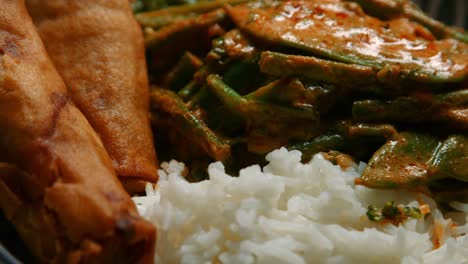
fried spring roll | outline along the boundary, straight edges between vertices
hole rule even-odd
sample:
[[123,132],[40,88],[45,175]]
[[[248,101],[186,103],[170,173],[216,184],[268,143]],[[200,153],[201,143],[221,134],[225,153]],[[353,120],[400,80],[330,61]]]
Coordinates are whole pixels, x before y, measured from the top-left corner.
[[0,0],[0,162],[0,207],[16,229],[39,262],[59,263],[149,263],[153,261],[155,237],[155,228],[139,216],[131,199],[122,186],[113,170],[111,161],[101,141],[86,119],[68,97],[65,85],[49,58],[22,0]]
[[59,73],[63,78],[74,102],[83,113],[100,136],[113,162],[114,169],[123,182],[130,180],[145,180],[153,182],[157,181],[157,163],[149,119],[149,92],[145,61],[143,37],[140,28],[133,17],[128,0],[27,0],[26,4],[47,50]]

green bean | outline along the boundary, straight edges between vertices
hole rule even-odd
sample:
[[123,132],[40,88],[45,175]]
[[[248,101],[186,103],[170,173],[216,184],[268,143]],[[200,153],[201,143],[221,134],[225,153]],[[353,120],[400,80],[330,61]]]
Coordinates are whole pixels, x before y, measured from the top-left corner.
[[316,137],[312,140],[291,144],[287,146],[288,150],[300,150],[303,156],[303,160],[307,160],[311,158],[314,154],[331,150],[340,150],[344,149],[345,145],[345,140],[343,136],[338,134],[327,134]]
[[378,17],[386,19],[399,16],[403,16],[419,23],[427,28],[435,35],[439,38],[456,38],[468,44],[468,34],[462,32],[448,26],[428,16],[418,8],[415,4],[410,1],[404,0],[405,1],[397,0],[347,0],[359,3],[365,10],[367,12]]
[[275,52],[266,51],[261,53],[261,58],[259,62],[261,72],[278,77],[281,76],[295,76],[310,80],[325,81],[335,84],[345,85],[351,87],[359,87],[363,85],[369,85],[377,83],[376,76],[376,72],[370,67],[343,63],[320,59],[310,56],[288,55]]
[[208,12],[216,9],[221,8],[226,4],[234,5],[250,1],[251,0],[216,0],[212,1],[198,1],[197,3],[181,5],[173,6],[148,12],[142,13],[136,15],[136,19],[141,23],[144,21],[149,21],[154,18],[163,17],[167,17],[181,15],[196,14]]
[[195,16],[197,17],[182,20],[160,29],[145,36],[145,46],[154,48],[168,42],[172,44],[172,41],[177,40],[177,37],[186,35],[189,32],[195,33],[201,30],[206,29],[211,26],[222,21],[226,16],[225,12],[220,9],[211,12],[203,16]]
[[172,90],[177,91],[186,85],[192,79],[193,75],[203,64],[201,60],[190,52],[186,51],[183,56],[179,60],[179,61],[167,75],[164,82],[164,86]]
[[353,102],[352,112],[354,120],[378,122],[410,122],[444,121],[458,124],[468,124],[468,120],[456,120],[448,116],[447,112],[454,110],[468,107],[468,89],[465,89],[444,94],[435,95],[427,93],[422,93],[415,96],[411,96],[399,97],[394,100],[389,101],[375,100],[364,100]]
[[427,186],[432,182],[447,178],[453,178],[461,181],[468,182],[468,170],[466,166],[468,159],[468,140],[465,136],[459,135],[452,135],[444,141],[439,141],[436,137],[423,134],[405,132],[400,134],[398,139],[390,140],[381,148],[376,152],[369,162],[359,181],[360,183],[369,187],[380,188],[393,188],[416,189]]
[[217,160],[224,161],[228,159],[230,155],[230,145],[227,141],[219,137],[200,119],[190,112],[183,101],[173,92],[169,90],[158,88],[152,90],[151,98],[152,104],[158,111],[162,111],[172,116],[172,121],[176,122],[179,129],[182,134],[190,138],[204,149],[208,155]]

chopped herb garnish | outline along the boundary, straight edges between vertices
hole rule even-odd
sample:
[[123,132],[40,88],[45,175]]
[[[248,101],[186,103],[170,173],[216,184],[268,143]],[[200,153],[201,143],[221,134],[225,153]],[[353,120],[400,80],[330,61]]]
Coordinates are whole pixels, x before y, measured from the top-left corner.
[[382,209],[382,215],[386,218],[393,219],[400,216],[402,214],[398,207],[396,206],[394,201],[390,201],[392,202],[387,202]]
[[383,220],[384,218],[380,209],[373,205],[369,205],[368,208],[367,215],[369,219],[370,220],[376,222]]
[[408,217],[417,218],[421,218],[423,215],[420,209],[415,207],[410,207],[406,206],[405,208],[404,206],[404,211],[406,216]]
[[399,205],[395,205],[394,200],[389,202],[385,203],[384,207],[381,209],[374,205],[369,205],[368,210],[366,214],[369,220],[376,222],[380,222],[385,220],[393,222],[394,224],[398,224],[404,221],[409,217],[418,219],[423,216],[420,209],[416,207],[412,207]]

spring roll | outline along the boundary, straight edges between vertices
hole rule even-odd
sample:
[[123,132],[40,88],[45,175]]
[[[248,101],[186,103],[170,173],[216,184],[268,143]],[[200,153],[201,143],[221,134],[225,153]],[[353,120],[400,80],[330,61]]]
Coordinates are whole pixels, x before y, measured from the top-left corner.
[[0,0],[0,162],[0,208],[11,222],[39,262],[58,263],[149,263],[153,261],[154,247],[156,233],[154,227],[139,216],[129,195],[125,192],[112,167],[112,162],[101,141],[87,120],[70,99],[63,81],[50,60],[22,0]]
[[157,182],[157,163],[149,119],[149,92],[142,31],[133,17],[128,0],[26,0],[27,6],[47,50],[59,73],[63,78],[74,102],[87,118],[102,140],[113,162],[113,167],[124,183],[130,180],[144,180]]

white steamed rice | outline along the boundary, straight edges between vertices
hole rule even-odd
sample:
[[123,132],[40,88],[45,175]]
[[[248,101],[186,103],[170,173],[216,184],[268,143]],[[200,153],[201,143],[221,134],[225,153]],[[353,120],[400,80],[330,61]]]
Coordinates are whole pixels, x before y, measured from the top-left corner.
[[[147,196],[134,198],[140,213],[158,227],[156,263],[374,263],[468,263],[468,204],[454,202],[451,206],[462,212],[449,215],[458,221],[454,229],[452,220],[444,218],[431,199],[408,193],[370,189],[354,185],[354,179],[358,177],[366,164],[355,165],[344,171],[318,154],[307,164],[301,163],[301,152],[289,151],[283,148],[272,152],[265,157],[270,163],[262,169],[258,164],[241,170],[238,178],[225,174],[223,164],[217,161],[208,167],[209,179],[198,183],[189,183],[182,176],[184,165],[175,161],[163,163],[158,186],[155,190],[147,185]],[[366,218],[367,205],[373,204],[380,207],[386,202],[391,200],[404,205],[419,206],[418,200],[431,205],[431,214],[424,219],[410,219],[400,226],[375,224]],[[444,231],[441,248],[433,250],[432,233],[434,222],[438,222]]]

